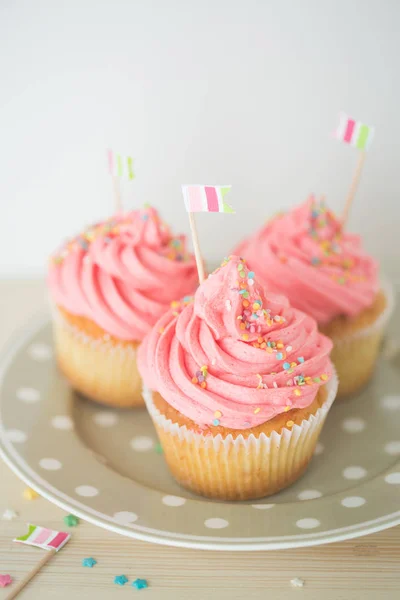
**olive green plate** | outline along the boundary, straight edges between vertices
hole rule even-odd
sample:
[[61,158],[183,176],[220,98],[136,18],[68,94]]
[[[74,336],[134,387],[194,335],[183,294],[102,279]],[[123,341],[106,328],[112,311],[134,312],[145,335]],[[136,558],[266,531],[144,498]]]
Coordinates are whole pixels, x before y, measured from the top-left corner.
[[400,363],[381,357],[373,383],[357,397],[348,403],[338,403],[332,408],[310,467],[297,483],[277,495],[255,503],[228,503],[209,501],[185,491],[169,475],[151,422],[145,410],[127,411],[109,410],[88,401],[74,393],[57,370],[54,360],[50,324],[43,322],[26,328],[23,334],[5,353],[1,365],[0,414],[0,453],[8,465],[30,486],[44,497],[87,521],[127,536],[164,544],[197,548],[235,550],[277,549],[326,543],[364,535],[400,523]]

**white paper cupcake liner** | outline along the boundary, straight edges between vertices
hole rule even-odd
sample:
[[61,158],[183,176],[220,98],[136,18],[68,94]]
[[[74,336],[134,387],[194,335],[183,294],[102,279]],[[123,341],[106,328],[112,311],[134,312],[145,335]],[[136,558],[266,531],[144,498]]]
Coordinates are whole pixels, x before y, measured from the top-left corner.
[[274,493],[290,484],[302,474],[311,459],[321,430],[336,395],[338,384],[336,373],[333,377],[326,385],[327,397],[324,403],[315,414],[306,419],[299,425],[295,424],[292,428],[285,428],[279,433],[274,431],[268,435],[261,433],[257,436],[250,434],[247,438],[240,434],[235,438],[230,434],[225,437],[220,434],[215,436],[203,434],[189,430],[185,425],[181,426],[166,418],[154,405],[151,391],[143,388],[143,397],[159,435],[166,459],[173,474],[181,484],[196,492],[209,497],[232,500],[254,499]]

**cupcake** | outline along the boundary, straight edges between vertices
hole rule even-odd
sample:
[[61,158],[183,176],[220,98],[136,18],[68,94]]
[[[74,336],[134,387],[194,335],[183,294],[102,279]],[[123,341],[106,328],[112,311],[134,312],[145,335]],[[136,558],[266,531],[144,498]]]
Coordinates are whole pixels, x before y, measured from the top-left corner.
[[264,290],[241,258],[231,257],[199,286],[192,302],[182,303],[177,310],[167,312],[145,339],[138,353],[138,365],[144,381],[144,398],[158,433],[169,468],[177,481],[190,490],[208,497],[229,500],[253,499],[273,494],[296,480],[305,470],[311,458],[323,424],[334,399],[337,385],[329,355],[332,345],[330,340],[318,332],[315,320],[290,306],[286,298]]
[[250,267],[256,269],[261,281],[269,288],[277,290],[286,295],[293,306],[309,314],[317,320],[320,331],[331,338],[334,344],[331,356],[339,379],[338,397],[344,397],[358,392],[370,379],[376,363],[385,327],[391,312],[392,296],[389,288],[382,286],[379,280],[379,271],[377,262],[363,250],[360,236],[345,232],[340,221],[323,203],[310,198],[303,204],[269,222],[254,235],[242,243],[235,251],[246,258]]
[[105,404],[122,407],[130,407],[143,404],[141,393],[142,385],[136,362],[136,351],[145,335],[175,300],[193,292],[197,284],[197,274],[194,257],[186,251],[185,236],[174,237],[153,208],[146,208],[115,217],[95,225],[64,245],[49,261],[48,284],[53,307],[53,319],[56,354],[60,368],[75,389],[90,398]]

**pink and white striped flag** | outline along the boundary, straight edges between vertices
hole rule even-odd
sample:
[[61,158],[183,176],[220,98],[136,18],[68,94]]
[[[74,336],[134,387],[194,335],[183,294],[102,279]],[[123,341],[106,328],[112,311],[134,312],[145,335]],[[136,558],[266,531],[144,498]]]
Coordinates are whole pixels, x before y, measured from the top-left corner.
[[196,185],[182,185],[182,191],[187,212],[193,213],[196,212],[221,212],[234,214],[235,210],[224,200],[225,195],[230,191],[232,185],[218,186]]
[[349,117],[349,116],[341,112],[339,125],[334,135],[339,140],[349,144],[361,150],[366,150],[369,146],[372,140],[374,133],[374,128],[366,125]]
[[38,547],[47,550],[55,550],[58,552],[70,539],[70,534],[64,532],[60,532],[42,527],[29,524],[28,527],[28,532],[24,535],[16,538],[14,541]]

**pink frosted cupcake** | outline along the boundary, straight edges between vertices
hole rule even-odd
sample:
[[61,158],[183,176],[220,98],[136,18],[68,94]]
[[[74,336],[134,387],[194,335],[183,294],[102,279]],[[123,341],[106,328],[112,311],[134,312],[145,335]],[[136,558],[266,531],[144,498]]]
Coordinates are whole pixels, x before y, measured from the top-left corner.
[[57,357],[61,369],[76,390],[95,400],[110,405],[128,407],[142,404],[141,389],[142,385],[136,364],[136,350],[145,335],[173,302],[194,291],[197,284],[197,272],[193,256],[187,252],[184,236],[173,236],[168,228],[160,219],[155,209],[147,208],[115,217],[88,229],[62,247],[50,260],[48,284],[54,307],[54,332]]
[[318,321],[319,329],[333,340],[334,347],[331,355],[339,377],[339,396],[345,396],[358,391],[371,377],[376,361],[385,326],[391,311],[392,301],[390,291],[383,289],[380,283],[377,262],[363,250],[360,237],[342,230],[341,222],[323,205],[312,198],[298,207],[270,221],[255,234],[243,242],[235,251],[246,258],[250,266],[256,270],[264,284],[286,295],[294,306],[313,316]]
[[173,475],[185,487],[209,497],[234,500],[255,498],[273,494],[296,480],[305,470],[311,458],[324,421],[335,396],[337,385],[329,357],[332,344],[329,339],[319,333],[314,319],[291,307],[285,297],[263,290],[255,276],[238,257],[231,257],[198,288],[193,303],[182,304],[179,310],[166,313],[158,322],[139,349],[138,364],[146,387],[144,396],[162,444],[166,460]]

